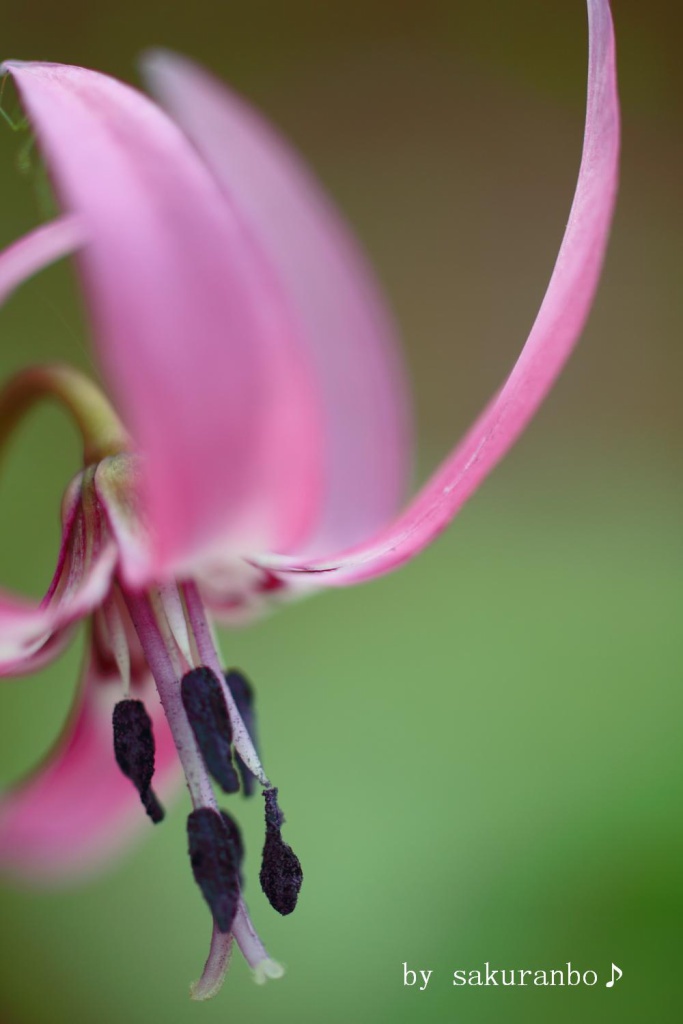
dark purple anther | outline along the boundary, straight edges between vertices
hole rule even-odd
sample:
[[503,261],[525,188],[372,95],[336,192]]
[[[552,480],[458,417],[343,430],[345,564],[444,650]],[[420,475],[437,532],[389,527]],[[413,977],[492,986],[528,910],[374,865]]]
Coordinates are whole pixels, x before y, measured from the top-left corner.
[[[247,678],[239,671],[235,669],[229,669],[225,674],[225,681],[229,688],[241,717],[257,752],[260,750],[257,742],[254,700],[254,690]],[[242,780],[243,792],[246,797],[252,796],[256,788],[256,778],[242,760],[236,752],[235,759]]]
[[263,853],[260,880],[262,888],[272,907],[282,915],[288,915],[295,909],[303,880],[303,874],[300,862],[289,845],[284,842],[281,835],[281,828],[284,822],[284,818],[277,801],[278,788],[264,790],[265,806],[266,835]]
[[228,837],[228,839],[232,846],[238,868],[238,875],[240,888],[244,888],[244,881],[241,869],[244,857],[244,846],[242,836],[239,827],[232,817],[225,811],[220,812]]
[[232,762],[232,729],[221,683],[213,671],[203,666],[188,672],[183,678],[181,684],[182,703],[207,769],[226,794],[239,791],[239,778]]
[[113,717],[113,730],[115,758],[120,769],[134,784],[139,793],[147,814],[154,823],[160,822],[164,817],[164,811],[151,787],[155,763],[155,748],[151,721],[141,700],[126,699],[117,703],[114,708]]
[[231,929],[239,901],[239,854],[224,815],[208,808],[200,808],[189,815],[187,825],[190,858],[194,877],[210,909],[218,930],[227,934]]

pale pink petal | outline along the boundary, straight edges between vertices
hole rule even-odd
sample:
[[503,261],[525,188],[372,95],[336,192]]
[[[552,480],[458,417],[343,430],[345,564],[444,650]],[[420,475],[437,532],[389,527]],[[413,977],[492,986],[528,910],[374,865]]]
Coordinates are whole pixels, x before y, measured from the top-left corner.
[[314,365],[324,411],[323,436],[325,466],[324,499],[316,531],[308,540],[305,553],[320,555],[357,543],[374,533],[397,509],[405,494],[410,449],[406,394],[394,328],[368,265],[341,219],[300,158],[250,106],[194,63],[170,53],[154,50],[142,63],[153,90],[196,146],[285,287],[297,322],[298,335]]
[[128,577],[137,579],[144,578],[148,566],[151,543],[150,533],[144,522],[138,498],[141,490],[141,469],[139,460],[129,456],[119,457],[108,457],[100,461],[94,474],[94,486],[98,499],[106,517]]
[[[94,658],[89,658],[71,718],[55,748],[38,771],[0,801],[0,869],[17,877],[48,883],[72,879],[81,881],[84,872],[94,872],[122,851],[137,831],[152,827],[131,781],[123,776],[115,761],[113,749],[112,717],[114,704],[124,696],[115,678],[99,676]],[[132,694],[143,699],[152,720],[156,746],[156,768],[153,785],[162,802],[170,797],[180,777],[177,756],[156,692],[149,686]]]
[[106,76],[80,68],[11,61],[4,68],[14,77],[65,210],[78,215],[90,240],[79,257],[100,357],[121,412],[144,457],[143,483],[153,547],[149,566],[123,564],[129,583],[143,583],[152,576],[168,576],[220,542],[240,548],[257,543],[280,548],[302,534],[314,512],[320,472],[318,416],[311,375],[301,359],[284,299],[214,180],[182,133],[160,109],[134,90]]
[[60,656],[71,642],[76,631],[76,622],[50,633],[47,638],[33,653],[21,655],[13,660],[6,658],[0,662],[0,678],[14,678],[33,674],[39,671]]
[[598,283],[611,222],[617,186],[619,141],[619,117],[612,22],[607,0],[588,0],[590,45],[587,108],[583,156],[570,217],[548,289],[527,342],[506,383],[462,441],[403,514],[369,542],[329,559],[312,561],[263,557],[253,561],[283,573],[314,573],[317,585],[344,585],[373,577],[398,567],[424,548],[450,521],[519,436],[543,400],[567,360],[584,326]]
[[0,253],[0,303],[4,301],[12,291],[35,273],[59,259],[78,250],[85,242],[84,226],[76,216],[63,216],[55,220],[41,226],[11,245]]

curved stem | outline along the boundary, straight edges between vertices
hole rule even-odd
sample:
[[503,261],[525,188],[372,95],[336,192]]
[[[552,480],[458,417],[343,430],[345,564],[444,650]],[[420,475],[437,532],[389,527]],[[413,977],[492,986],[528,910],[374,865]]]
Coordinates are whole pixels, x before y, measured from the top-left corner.
[[72,367],[56,364],[30,367],[21,371],[8,381],[0,393],[0,454],[9,437],[19,423],[37,402],[46,397],[55,398],[69,411],[83,439],[85,465],[91,465],[108,456],[118,454],[128,449],[129,439],[115,411],[100,389],[85,375]]

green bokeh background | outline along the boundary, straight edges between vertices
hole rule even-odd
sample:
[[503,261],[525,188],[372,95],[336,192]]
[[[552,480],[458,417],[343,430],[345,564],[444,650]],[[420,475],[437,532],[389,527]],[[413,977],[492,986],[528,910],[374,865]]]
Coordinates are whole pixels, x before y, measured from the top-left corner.
[[[187,985],[200,971],[209,938],[209,915],[193,884],[184,847],[185,800],[109,873],[80,887],[53,892],[2,890],[1,1024],[180,1024],[238,1019],[253,1022],[539,1022],[679,1020],[683,826],[680,742],[681,699],[680,203],[680,10],[672,3],[620,0],[616,10],[625,134],[620,204],[600,294],[579,351],[527,435],[443,537],[409,567],[379,582],[295,605],[247,631],[222,635],[226,660],[246,668],[258,685],[263,749],[288,813],[288,836],[305,864],[306,880],[297,914],[280,920],[257,891],[261,803],[237,807],[249,843],[249,905],[270,949],[289,969],[284,981],[258,989],[238,956],[222,994],[211,1004],[190,1004]],[[582,2],[379,2],[120,2],[115,5],[35,2],[4,8],[0,25],[4,55],[84,63],[134,80],[134,55],[147,44],[167,44],[203,60],[257,102],[298,144],[363,237],[401,322],[418,420],[418,478],[424,478],[500,381],[531,324],[559,242],[577,169],[583,113],[585,18]],[[37,595],[49,579],[58,538],[57,509],[61,491],[78,464],[78,443],[59,412],[46,407],[32,416],[12,447],[0,481],[0,580]],[[63,358],[88,366],[87,339],[69,269],[57,266],[15,295],[0,314],[0,367],[3,376],[29,361]],[[78,646],[41,676],[2,688],[1,782],[16,781],[45,752],[67,715],[80,655]],[[452,971],[462,967],[561,968],[567,962],[600,975],[596,988],[453,988]],[[0,242],[7,243],[42,217],[33,180],[15,169],[20,139],[0,130]],[[403,962],[435,971],[426,993],[403,987]],[[612,961],[625,973],[613,991],[604,987]]]

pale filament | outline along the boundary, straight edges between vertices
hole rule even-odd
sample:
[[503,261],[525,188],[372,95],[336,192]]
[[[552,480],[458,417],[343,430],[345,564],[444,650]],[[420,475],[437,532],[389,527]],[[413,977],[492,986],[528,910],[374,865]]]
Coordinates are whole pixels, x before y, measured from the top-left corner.
[[130,694],[131,677],[130,664],[130,654],[127,635],[117,597],[117,592],[114,588],[102,606],[101,625],[106,632],[108,645],[116,663],[124,692],[124,696],[128,698]]

